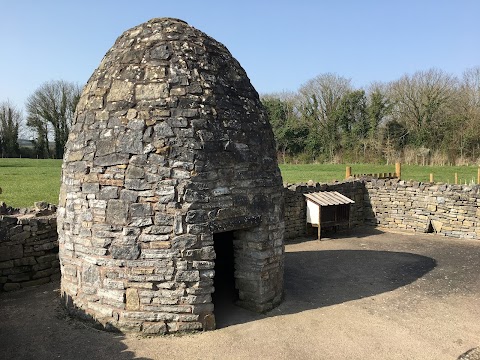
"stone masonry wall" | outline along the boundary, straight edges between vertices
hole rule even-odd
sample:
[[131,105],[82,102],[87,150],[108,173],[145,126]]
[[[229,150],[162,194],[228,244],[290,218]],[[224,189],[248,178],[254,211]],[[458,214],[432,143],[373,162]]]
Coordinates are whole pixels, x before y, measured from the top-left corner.
[[439,234],[452,237],[476,239],[480,239],[480,223],[479,219],[480,213],[480,186],[452,185],[401,181],[397,179],[387,180],[377,180],[365,181],[365,223],[392,229],[398,229],[406,231],[425,232],[435,232]]
[[316,183],[308,185],[306,184],[289,184],[284,187],[285,201],[285,239],[291,239],[306,235],[306,202],[304,194],[321,191],[337,191],[355,201],[355,203],[350,206],[351,226],[362,225],[364,221],[364,198],[365,188],[363,183],[359,181],[347,181],[343,182],[330,184],[322,184]]
[[401,181],[397,179],[386,180],[378,179],[364,179],[332,184],[299,184],[285,186],[285,239],[291,239],[306,235],[306,202],[303,194],[320,191],[337,191],[355,201],[351,208],[351,225],[371,225],[391,229],[416,232],[433,232],[450,237],[480,239],[480,186],[471,186],[425,183]]
[[238,294],[237,304],[263,313],[281,302],[283,291],[284,228],[282,179],[277,163],[273,133],[259,98],[244,70],[223,45],[180,20],[164,18],[151,20],[124,32],[107,53],[83,90],[66,146],[58,212],[59,247],[62,271],[62,297],[71,314],[92,319],[110,329],[148,333],[170,333],[189,330],[215,328],[213,293],[214,289],[217,234],[232,232],[235,271],[232,277]]
[[21,214],[0,215],[0,291],[9,291],[47,283],[60,277],[60,270],[58,256],[58,242],[55,212],[38,211],[33,213]]

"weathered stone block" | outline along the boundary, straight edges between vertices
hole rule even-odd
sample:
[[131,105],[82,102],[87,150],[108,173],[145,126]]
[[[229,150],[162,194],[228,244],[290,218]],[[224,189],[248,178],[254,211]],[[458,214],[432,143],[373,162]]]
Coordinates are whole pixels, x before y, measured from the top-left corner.
[[140,300],[138,292],[138,289],[132,288],[128,288],[126,291],[126,309],[129,310],[139,310],[140,308]]
[[137,84],[135,87],[135,96],[137,101],[148,100],[155,100],[165,98],[167,98],[169,94],[168,91],[167,84],[163,83],[152,83],[150,84]]
[[130,100],[133,94],[134,85],[133,83],[121,80],[114,80],[109,90],[107,97],[107,102],[117,101],[121,101]]
[[93,193],[95,194],[99,192],[100,188],[98,183],[84,183],[82,186],[82,192],[87,193]]
[[14,274],[8,275],[8,281],[15,282],[20,282],[27,281],[31,279],[31,274],[29,273],[17,273],[19,274]]
[[147,218],[153,215],[152,207],[151,204],[147,203],[133,203],[135,204],[130,204],[130,216],[134,218]]
[[146,334],[163,334],[167,333],[167,326],[165,322],[144,322],[142,325],[142,332]]
[[112,258],[116,259],[120,259],[131,260],[137,259],[140,253],[140,250],[137,244],[132,245],[128,246],[112,245],[110,248],[110,252],[112,256]]
[[108,200],[107,207],[106,218],[107,222],[112,224],[119,225],[127,225],[128,211],[129,205],[127,201],[114,199],[110,199],[112,200]]

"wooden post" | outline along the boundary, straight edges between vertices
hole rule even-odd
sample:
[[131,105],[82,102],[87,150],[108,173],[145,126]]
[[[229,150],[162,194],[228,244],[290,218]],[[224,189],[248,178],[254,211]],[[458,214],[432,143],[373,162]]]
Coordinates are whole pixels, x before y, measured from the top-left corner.
[[399,162],[398,161],[395,165],[395,173],[397,178],[400,179],[401,177],[401,163]]
[[458,183],[458,175],[459,174],[455,173],[455,185],[459,184]]
[[477,184],[480,184],[480,166],[477,171]]
[[352,167],[348,166],[346,168],[346,173],[345,178],[348,179],[351,177],[351,168]]
[[433,173],[430,173],[430,182],[433,183],[434,181],[434,177]]
[[321,240],[321,220],[322,206],[318,205],[319,209],[318,226],[318,240]]

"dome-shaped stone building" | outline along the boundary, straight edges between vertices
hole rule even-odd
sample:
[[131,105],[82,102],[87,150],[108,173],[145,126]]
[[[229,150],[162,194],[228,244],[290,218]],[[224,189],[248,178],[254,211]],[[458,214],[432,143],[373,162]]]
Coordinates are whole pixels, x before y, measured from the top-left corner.
[[151,20],[127,31],[117,39],[89,80],[82,93],[66,147],[63,165],[58,221],[63,298],[69,310],[76,315],[93,319],[107,328],[148,333],[164,333],[186,330],[215,328],[215,297],[221,288],[226,289],[239,306],[260,312],[269,310],[281,301],[283,284],[283,186],[277,163],[273,134],[258,97],[244,70],[223,45],[180,20],[163,18]]

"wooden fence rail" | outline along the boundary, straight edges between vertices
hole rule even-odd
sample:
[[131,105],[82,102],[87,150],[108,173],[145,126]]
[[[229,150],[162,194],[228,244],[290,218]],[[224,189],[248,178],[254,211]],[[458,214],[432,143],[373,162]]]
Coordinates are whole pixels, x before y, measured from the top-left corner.
[[[352,168],[349,166],[346,167],[346,171],[345,178],[347,179],[352,177],[355,178],[370,177],[378,179],[389,179],[396,178],[401,179],[401,163],[395,163],[395,172],[373,173],[364,173],[352,174]],[[458,173],[454,173],[454,184],[459,184],[459,180]],[[477,184],[480,184],[480,166],[477,171]],[[429,176],[429,180],[432,184],[434,181],[434,174],[430,172]],[[474,179],[471,180],[474,182]]]
[[381,179],[401,178],[401,164],[396,162],[395,167],[395,172],[373,173],[367,174],[369,173],[359,174],[352,174],[351,167],[349,166],[346,167],[346,179],[350,178],[351,177],[356,178],[367,177],[371,177]]

